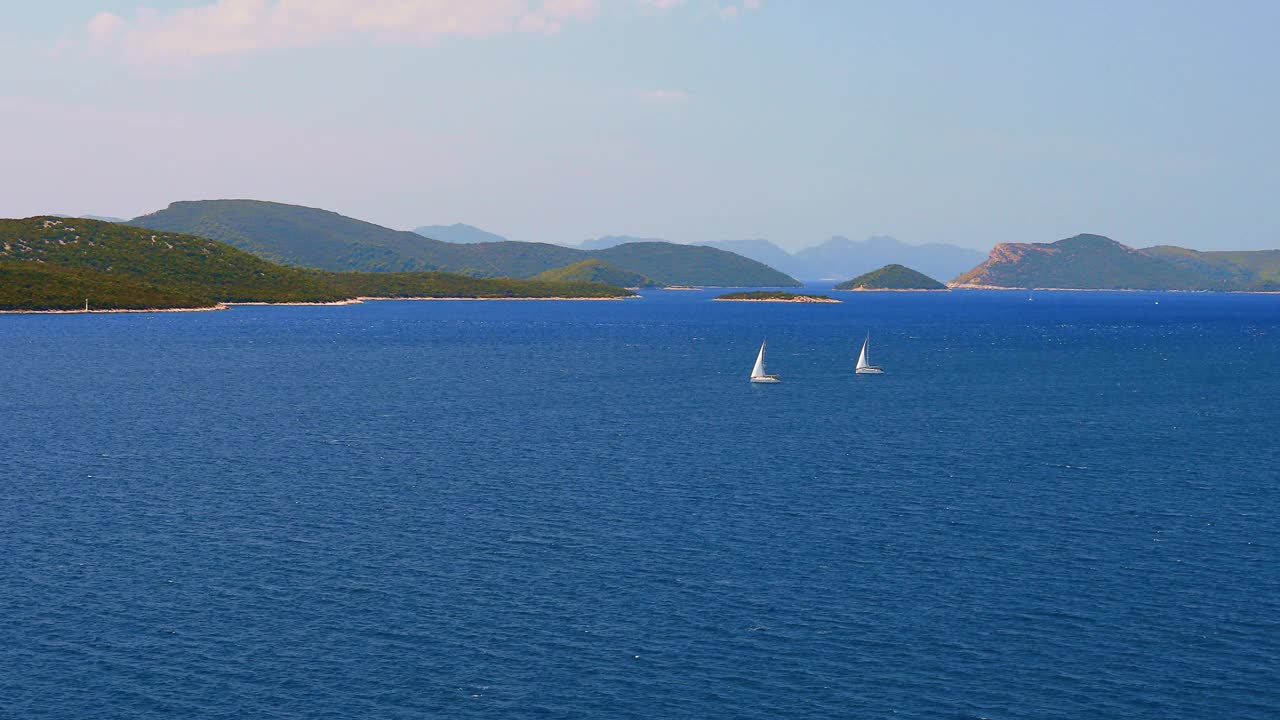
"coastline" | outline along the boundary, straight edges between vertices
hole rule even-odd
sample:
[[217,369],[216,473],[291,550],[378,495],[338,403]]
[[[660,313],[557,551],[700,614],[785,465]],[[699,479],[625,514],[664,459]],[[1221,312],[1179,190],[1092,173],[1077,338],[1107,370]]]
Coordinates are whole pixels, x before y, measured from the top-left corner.
[[399,300],[408,301],[618,301],[642,297],[636,293],[631,295],[612,297],[474,297],[357,297],[352,302],[343,304],[356,304],[368,301],[374,302],[381,301],[395,301]]
[[[401,297],[364,296],[331,302],[227,302],[200,308],[164,308],[122,309],[24,310],[6,309],[0,310],[0,315],[30,315],[34,314],[69,315],[132,313],[186,313],[223,311],[239,306],[278,306],[319,307],[357,305],[367,302],[396,301],[616,301],[643,298],[638,293],[626,296],[610,297]],[[1112,292],[1135,293],[1144,292],[1198,294],[1280,295],[1280,291],[1218,290],[1168,290],[1080,288],[1054,288],[1050,287],[1022,288],[995,286],[965,285],[936,289],[851,288],[836,292],[928,293],[973,290],[1015,292],[1045,291],[1050,292]],[[803,297],[786,299],[768,298],[712,298],[716,302],[831,304],[844,302],[840,299]],[[693,290],[702,288],[673,288]]]
[[193,308],[102,309],[91,309],[87,311],[83,309],[65,310],[52,309],[40,310],[0,310],[0,315],[51,314],[80,315],[89,314],[136,313],[169,313],[222,311],[241,306],[288,306],[311,307],[346,306],[381,301],[580,301],[616,301],[639,298],[638,293],[633,295],[613,297],[381,297],[365,296],[330,302],[226,302],[207,307]]
[[209,312],[227,310],[231,304],[227,303],[219,303],[213,306],[196,308],[159,308],[137,309],[91,309],[87,311],[83,309],[69,310],[0,310],[0,314],[63,314],[76,315],[99,314],[130,313],[173,313],[196,312]]
[[1059,292],[1113,292],[1136,293],[1142,292],[1195,294],[1280,295],[1280,291],[1244,290],[1221,290],[1149,289],[1127,288],[1075,288],[1041,287],[1027,288],[979,285],[948,286],[948,290],[981,290],[1019,292],[1046,291]]
[[788,303],[811,304],[822,304],[841,303],[841,300],[830,298],[821,299],[815,298],[792,298],[788,299],[770,298],[714,298],[713,301],[718,302],[741,302],[764,303]]
[[230,302],[224,304],[228,306],[341,306],[346,305],[359,304],[358,299],[346,299],[346,300],[323,302],[281,302],[277,303],[267,302]]
[[840,292],[914,292],[918,293],[939,292],[949,292],[952,288],[948,287],[940,288],[872,288],[859,287],[855,288],[833,288],[833,291]]
[[391,301],[499,301],[504,300],[527,301],[574,301],[621,300],[642,297],[636,294],[627,296],[609,297],[459,297],[414,296],[410,297],[386,296],[360,296],[339,301],[325,302],[285,302],[281,303],[259,302],[249,302],[227,303],[232,306],[341,306],[362,304],[366,302]]

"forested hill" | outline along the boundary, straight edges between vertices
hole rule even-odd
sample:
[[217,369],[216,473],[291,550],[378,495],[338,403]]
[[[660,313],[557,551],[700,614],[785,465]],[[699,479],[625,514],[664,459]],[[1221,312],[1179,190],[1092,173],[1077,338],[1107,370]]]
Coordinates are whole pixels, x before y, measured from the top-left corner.
[[567,282],[600,282],[623,287],[651,287],[657,284],[644,275],[620,269],[598,258],[593,258],[567,266],[546,271],[534,277],[534,279]]
[[133,225],[167,231],[189,233],[224,242],[262,257],[290,265],[337,271],[405,271],[440,270],[489,277],[529,278],[540,273],[593,258],[603,259],[623,270],[638,273],[664,285],[785,286],[799,285],[794,279],[763,264],[726,251],[668,243],[633,243],[595,252],[549,244],[506,241],[462,244],[438,241],[410,232],[398,231],[315,208],[251,200],[209,200],[172,203],[167,209],[131,220]]
[[987,261],[949,283],[953,287],[1181,290],[1268,291],[1280,290],[1280,251],[1203,252],[1168,246],[1136,249],[1099,235],[1084,234],[1050,243],[1001,243],[993,248]]
[[225,243],[270,260],[289,265],[335,270],[399,271],[404,270],[437,269],[428,260],[448,253],[448,243],[428,239],[414,233],[393,230],[324,210],[277,203],[248,200],[211,200],[173,203],[163,210],[131,220],[129,224],[154,229],[195,235]]
[[17,220],[0,220],[0,310],[81,310],[87,298],[92,309],[156,309],[213,307],[225,302],[333,302],[361,296],[430,297],[625,297],[629,291],[599,283],[541,283],[505,278],[480,278],[448,273],[324,273],[279,265],[228,245],[204,238],[101,221],[44,216]]
[[[110,280],[116,283],[136,283],[189,300],[197,307],[224,302],[254,301],[271,302],[323,302],[341,299],[341,293],[302,270],[281,266],[222,243],[189,235],[161,232],[114,223],[84,219],[62,219],[50,216],[0,221],[0,261],[12,267],[17,263],[28,263],[44,268],[58,268],[91,281],[95,287]],[[7,300],[17,300],[12,287],[4,288]],[[83,295],[72,306],[83,305]]]
[[839,290],[947,290],[946,285],[922,273],[899,264],[891,264],[836,285],[834,289]]
[[793,278],[766,265],[731,252],[710,247],[684,245],[666,242],[633,242],[591,252],[593,256],[604,260],[610,264],[648,277],[664,285],[676,285],[722,287],[797,287],[801,284]]

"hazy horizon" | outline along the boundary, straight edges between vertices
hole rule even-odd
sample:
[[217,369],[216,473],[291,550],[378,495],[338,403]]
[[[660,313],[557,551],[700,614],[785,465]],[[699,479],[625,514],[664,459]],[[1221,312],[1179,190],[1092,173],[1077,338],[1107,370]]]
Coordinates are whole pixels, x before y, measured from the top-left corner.
[[1272,199],[1280,185],[1279,100],[1266,91],[1280,55],[1268,36],[1280,17],[1280,5],[1247,1],[1223,8],[1194,3],[1133,2],[1120,7],[1055,7],[985,2],[956,6],[708,0],[369,0],[354,7],[265,0],[155,0],[147,12],[119,0],[71,0],[6,12],[0,27],[0,134],[10,142],[0,217],[60,213],[136,217],[179,200],[249,198],[319,207],[397,229],[462,222],[514,239],[569,244],[620,233],[686,243],[763,237],[791,252],[839,234],[854,240],[885,234],[910,244],[949,243],[985,252],[997,242],[1048,242],[1088,231],[1137,247],[1170,244],[1205,250],[1280,248],[1280,223]]

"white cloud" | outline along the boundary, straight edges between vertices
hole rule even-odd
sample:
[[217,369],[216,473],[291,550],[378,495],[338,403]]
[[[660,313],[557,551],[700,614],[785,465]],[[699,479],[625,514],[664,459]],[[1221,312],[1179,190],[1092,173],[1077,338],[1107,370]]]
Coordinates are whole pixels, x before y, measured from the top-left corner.
[[[599,15],[602,5],[628,3],[660,13],[685,4],[689,0],[204,0],[205,4],[164,11],[140,7],[131,18],[100,11],[84,26],[95,47],[120,54],[135,64],[152,66],[183,65],[204,58],[254,51],[298,48],[363,41],[381,44],[429,45],[444,36],[480,36],[519,33],[558,34],[567,24],[589,22]],[[703,7],[713,14],[729,19],[761,6],[761,0],[702,0]]]
[[106,42],[125,25],[125,21],[120,17],[108,12],[102,12],[95,16],[88,24],[87,28],[90,35],[95,41]]
[[681,102],[689,99],[689,95],[685,90],[671,89],[650,89],[635,91],[635,96],[645,101],[670,103],[677,102]]
[[592,19],[598,10],[598,4],[596,0],[543,0],[543,12],[550,16],[562,19],[571,19],[581,21],[586,21]]
[[598,0],[358,0],[217,0],[209,4],[162,12],[141,8],[131,21],[110,13],[100,13],[87,24],[89,35],[102,46],[113,48],[137,63],[187,62],[194,59],[249,51],[307,47],[362,38],[378,43],[428,44],[446,35],[477,36],[525,32],[558,33],[566,23],[590,21],[598,11]]
[[[726,3],[719,0],[704,0],[703,7],[708,14],[728,19],[736,18],[743,13],[761,8],[764,0],[731,0]],[[641,7],[664,11],[686,4],[687,0],[635,0]]]
[[763,0],[743,0],[739,3],[731,3],[717,6],[716,13],[721,17],[727,19],[735,19],[744,13],[760,9],[763,4]]

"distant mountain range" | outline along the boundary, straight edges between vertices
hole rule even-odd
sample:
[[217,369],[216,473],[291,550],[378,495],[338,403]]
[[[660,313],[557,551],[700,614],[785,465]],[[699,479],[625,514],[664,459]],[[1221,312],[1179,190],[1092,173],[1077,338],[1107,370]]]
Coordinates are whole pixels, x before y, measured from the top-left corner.
[[413,232],[399,231],[314,208],[250,200],[176,202],[164,210],[129,221],[133,225],[213,239],[281,264],[326,270],[391,272],[446,271],[481,277],[527,278],[594,259],[607,263],[606,267],[590,264],[562,271],[566,278],[645,278],[660,285],[691,285],[729,287],[782,287],[799,285],[793,276],[814,280],[857,277],[887,265],[909,266],[928,276],[953,279],[951,287],[1048,287],[1091,289],[1280,290],[1280,251],[1202,252],[1168,246],[1134,249],[1099,235],[1080,235],[1051,243],[1006,243],[995,246],[984,262],[980,253],[949,245],[908,245],[886,236],[856,242],[839,236],[792,254],[763,238],[687,245],[627,236],[609,236],[586,241],[579,248],[543,243],[480,240],[498,236],[468,225],[427,226],[419,230],[461,240],[452,243]]
[[[778,269],[789,266],[793,269],[804,269],[802,265],[795,262],[795,257],[771,241],[763,239],[742,239],[699,243],[704,245],[734,252],[767,264]],[[787,270],[782,270],[794,276],[807,280],[821,279],[811,273],[803,272],[797,274]]]
[[[803,280],[839,280],[866,273],[889,264],[909,265],[933,277],[952,278],[983,261],[985,255],[978,251],[947,244],[910,245],[887,236],[875,236],[862,241],[854,241],[837,235],[819,244],[791,253],[765,238],[700,242],[694,244],[732,252]],[[503,237],[463,223],[449,226],[431,225],[418,228],[413,232],[423,236],[454,243],[472,243],[506,241]],[[633,243],[664,243],[663,239],[623,235],[610,235],[585,240],[573,247],[581,250],[598,251]]]
[[[694,244],[726,250],[762,263],[802,280],[830,280],[845,279],[871,271],[889,264],[908,265],[934,277],[952,278],[981,262],[985,256],[981,252],[946,244],[910,245],[886,236],[873,237],[863,241],[853,241],[845,237],[835,236],[819,244],[792,253],[764,238],[699,242]],[[603,249],[634,242],[662,242],[658,239],[619,235],[589,239],[579,244],[579,248],[591,250]]]
[[[173,204],[168,209],[124,223],[52,216],[0,221],[0,309],[81,309],[86,296],[95,308],[209,307],[220,302],[330,301],[360,296],[501,297],[616,297],[626,292],[616,285],[795,286],[793,279],[759,262],[722,249],[654,241],[627,242],[589,251],[554,245],[521,242],[449,243],[382,227],[321,210],[254,201],[205,201]],[[952,287],[1264,291],[1280,292],[1280,250],[1200,252],[1168,245],[1136,249],[1099,235],[1084,234],[1050,243],[1006,243],[995,246],[986,261],[948,283]],[[899,264],[892,264],[841,285],[889,289],[935,287],[930,279]],[[769,251],[766,241],[740,241],[729,246]],[[465,275],[438,271],[444,267],[469,270]],[[351,272],[353,266],[379,272]]]
[[628,236],[623,235],[621,236],[605,236],[586,240],[581,242],[577,247],[586,250],[600,250],[612,248],[624,244],[636,242],[653,243],[666,241],[659,238],[651,238]]
[[395,272],[440,270],[484,277],[528,278],[551,269],[598,257],[623,270],[643,275],[660,284],[747,287],[797,286],[798,281],[764,264],[733,253],[713,248],[658,242],[629,243],[591,252],[552,244],[505,241],[470,243],[445,242],[412,232],[394,230],[320,209],[252,200],[213,200],[174,203],[164,210],[130,220],[130,224],[170,232],[187,233],[224,242],[264,258],[289,265],[339,271]]
[[1280,250],[1202,252],[1170,246],[1135,249],[1100,235],[1082,234],[1050,243],[1004,243],[996,245],[985,262],[956,278],[949,284],[953,287],[1181,290],[1256,291],[1280,291]]
[[505,242],[509,240],[504,237],[467,224],[457,223],[451,225],[429,225],[416,228],[413,232],[424,237],[451,243],[470,244],[493,242]]
[[86,215],[76,215],[58,214],[52,216],[59,218],[81,218],[107,222],[122,223],[126,222],[126,219],[108,216]]
[[982,252],[947,244],[910,245],[886,236],[875,236],[862,241],[854,241],[845,237],[835,236],[820,244],[790,253],[770,241],[761,239],[710,242],[702,244],[732,251],[768,264],[793,276],[806,280],[845,279],[866,273],[889,264],[906,265],[932,277],[952,278],[982,261]]

